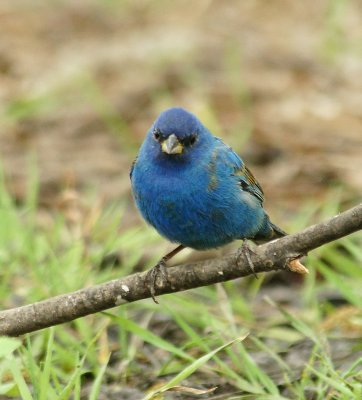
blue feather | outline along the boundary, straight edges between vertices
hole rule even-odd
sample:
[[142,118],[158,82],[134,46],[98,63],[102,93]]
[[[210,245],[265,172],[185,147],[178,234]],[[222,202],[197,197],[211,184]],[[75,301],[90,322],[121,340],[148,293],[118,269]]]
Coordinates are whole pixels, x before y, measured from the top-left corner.
[[[264,195],[261,187],[238,155],[218,138],[212,135],[206,127],[192,114],[180,108],[172,108],[161,113],[149,131],[131,168],[131,181],[135,202],[145,220],[154,227],[158,232],[169,240],[189,247],[202,250],[221,246],[237,239],[268,240],[281,236],[285,233],[271,223],[262,206]],[[178,143],[177,154],[170,154],[164,151],[169,147],[163,145],[174,134],[172,142]]]

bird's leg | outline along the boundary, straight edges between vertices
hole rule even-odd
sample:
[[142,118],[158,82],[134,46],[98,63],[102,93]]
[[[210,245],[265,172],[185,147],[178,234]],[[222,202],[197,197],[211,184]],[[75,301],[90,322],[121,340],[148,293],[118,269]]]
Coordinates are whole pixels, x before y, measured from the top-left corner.
[[240,256],[245,256],[252,272],[256,279],[258,279],[258,277],[255,271],[255,268],[253,263],[251,259],[251,253],[253,253],[248,244],[247,239],[244,239],[241,247],[239,248],[237,257],[239,260]]
[[163,282],[164,280],[168,281],[168,276],[167,272],[166,263],[168,261],[186,247],[182,245],[180,245],[163,257],[161,259],[156,265],[147,272],[146,281],[149,287],[151,296],[154,302],[158,305],[155,295],[155,289],[157,277],[161,275]]

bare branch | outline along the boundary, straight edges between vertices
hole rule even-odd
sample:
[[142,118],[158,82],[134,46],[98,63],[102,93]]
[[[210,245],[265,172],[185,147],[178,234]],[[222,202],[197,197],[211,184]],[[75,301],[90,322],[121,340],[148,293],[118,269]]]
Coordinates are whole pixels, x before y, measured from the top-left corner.
[[[73,320],[77,318],[127,303],[151,297],[147,283],[146,272],[135,274],[92,287],[79,290],[75,292],[61,295],[36,303],[0,312],[0,335],[16,336]],[[324,244],[333,241],[362,229],[362,204],[355,207],[319,224],[307,228],[300,232],[257,247],[251,257],[255,272],[266,272],[285,269],[298,270],[299,266],[291,261]],[[181,291],[238,278],[252,274],[249,264],[245,257],[236,253],[221,258],[185,265],[181,265],[168,268],[168,282],[157,282],[156,295]]]

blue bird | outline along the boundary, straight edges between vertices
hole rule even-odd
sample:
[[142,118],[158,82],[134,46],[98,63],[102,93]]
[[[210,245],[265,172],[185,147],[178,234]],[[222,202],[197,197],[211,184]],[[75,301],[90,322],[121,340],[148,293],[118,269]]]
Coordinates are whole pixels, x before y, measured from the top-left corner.
[[271,222],[263,208],[264,194],[260,185],[238,155],[220,139],[212,135],[196,116],[181,108],[170,108],[161,113],[151,127],[131,168],[130,177],[135,202],[144,219],[168,240],[180,244],[177,248],[162,258],[153,271],[153,282],[150,287],[154,301],[156,269],[164,268],[165,262],[185,247],[201,250],[219,247],[238,239],[246,240],[250,239],[256,242],[269,241],[287,234]]

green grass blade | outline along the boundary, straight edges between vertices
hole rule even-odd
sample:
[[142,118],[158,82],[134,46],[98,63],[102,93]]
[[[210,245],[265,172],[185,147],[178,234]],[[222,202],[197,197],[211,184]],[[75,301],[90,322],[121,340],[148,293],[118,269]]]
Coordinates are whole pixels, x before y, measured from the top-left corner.
[[325,382],[332,387],[337,390],[344,395],[348,397],[346,398],[353,399],[354,397],[353,392],[342,382],[337,380],[335,377],[332,378],[322,373],[314,368],[310,365],[306,367],[310,370],[323,381]]
[[39,389],[40,393],[39,400],[49,400],[50,382],[50,376],[51,370],[52,356],[54,340],[54,329],[53,327],[49,329],[49,335],[48,340],[45,360],[43,368],[41,372]]
[[9,360],[9,367],[12,373],[12,375],[19,391],[21,396],[22,400],[33,400],[33,398],[29,389],[27,385],[19,367],[17,361],[13,356]]
[[116,316],[112,314],[107,312],[102,313],[118,323],[121,329],[124,329],[138,336],[147,342],[155,346],[156,347],[160,348],[189,361],[194,359],[186,353],[179,348],[170,343],[165,340],[154,334],[150,331],[140,326],[134,322],[123,317],[119,315]]
[[180,384],[180,382],[187,378],[203,365],[215,355],[219,352],[225,349],[235,343],[243,341],[249,334],[243,336],[235,339],[221,346],[199,358],[194,361],[173,378],[167,383],[160,388],[147,395],[144,400],[149,400],[157,394],[162,393],[175,386]]
[[22,345],[20,340],[8,337],[0,337],[0,359],[10,355],[11,354],[18,348]]
[[[71,392],[75,386],[77,381],[78,380],[79,380],[81,375],[82,369],[85,359],[85,357],[81,358],[83,359],[77,362],[76,367],[68,382],[64,388],[63,388],[59,394],[58,400],[66,400],[71,397]],[[77,356],[78,360],[79,358],[79,353]]]
[[93,383],[91,391],[89,396],[89,400],[97,400],[98,398],[101,387],[102,380],[105,373],[109,360],[110,356],[110,352],[109,354],[106,361],[101,367],[99,370],[97,375]]

